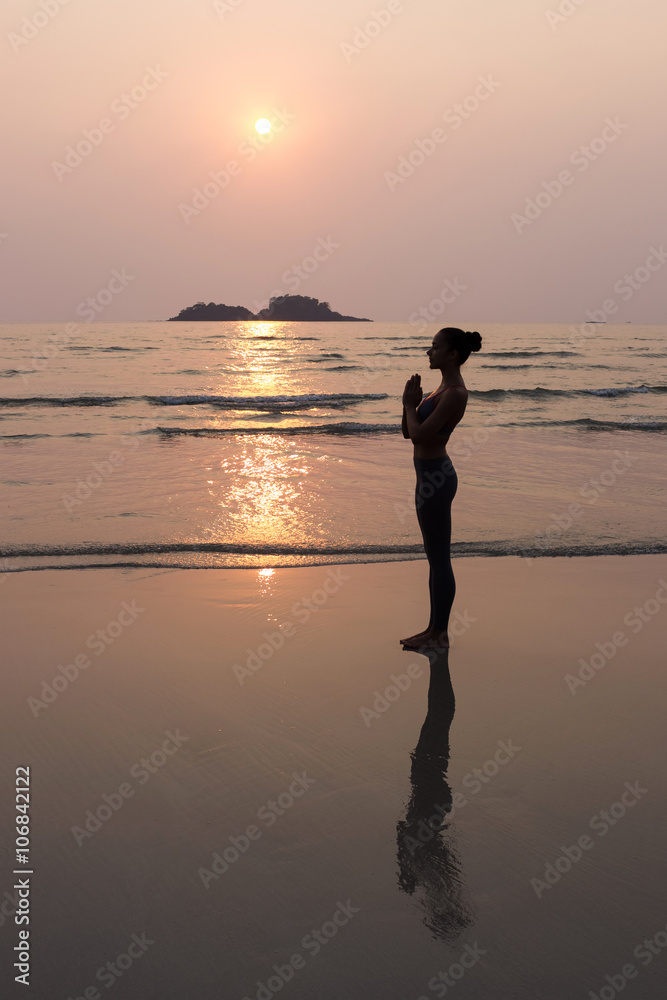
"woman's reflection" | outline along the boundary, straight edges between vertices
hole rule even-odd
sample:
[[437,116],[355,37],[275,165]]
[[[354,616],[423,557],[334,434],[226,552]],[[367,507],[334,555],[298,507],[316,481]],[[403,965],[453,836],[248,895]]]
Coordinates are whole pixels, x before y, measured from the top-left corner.
[[453,847],[448,816],[452,807],[452,793],[446,777],[450,754],[449,733],[455,709],[455,699],[449,670],[447,650],[429,651],[430,671],[427,713],[416,748],[412,753],[411,781],[412,789],[405,816],[397,825],[399,885],[404,892],[417,896],[425,912],[424,922],[436,938],[453,939],[474,922],[462,879],[459,861]]

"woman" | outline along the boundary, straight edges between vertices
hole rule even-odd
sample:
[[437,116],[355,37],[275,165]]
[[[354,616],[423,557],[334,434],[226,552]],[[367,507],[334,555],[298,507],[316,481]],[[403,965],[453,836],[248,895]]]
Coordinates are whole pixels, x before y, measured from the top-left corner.
[[457,489],[457,476],[446,450],[446,444],[454,428],[462,418],[467,404],[467,390],[462,380],[460,368],[472,353],[481,350],[482,338],[478,332],[465,332],[456,328],[444,328],[436,334],[428,351],[429,367],[442,371],[442,381],[437,390],[423,400],[419,374],[411,376],[404,389],[402,428],[404,437],[411,439],[414,445],[414,461],[417,477],[415,500],[418,519],[429,564],[430,620],[427,628],[418,634],[401,640],[405,647],[414,649],[431,646],[449,647],[447,629],[455,592],[455,584],[450,555],[451,531],[451,504]]

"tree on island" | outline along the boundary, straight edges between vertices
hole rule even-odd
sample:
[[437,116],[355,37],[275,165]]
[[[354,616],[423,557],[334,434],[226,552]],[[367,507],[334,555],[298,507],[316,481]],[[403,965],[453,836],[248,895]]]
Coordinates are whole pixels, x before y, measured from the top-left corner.
[[175,317],[171,317],[170,321],[241,321],[255,319],[254,314],[242,306],[230,306],[211,302],[207,304],[201,301],[184,309]]
[[221,304],[199,302],[182,310],[177,316],[169,318],[173,321],[235,321],[258,320],[304,322],[341,321],[362,322],[371,322],[367,319],[347,316],[331,310],[328,302],[321,302],[315,298],[299,295],[285,295],[270,298],[268,307],[261,310],[255,315],[243,306],[229,306]]

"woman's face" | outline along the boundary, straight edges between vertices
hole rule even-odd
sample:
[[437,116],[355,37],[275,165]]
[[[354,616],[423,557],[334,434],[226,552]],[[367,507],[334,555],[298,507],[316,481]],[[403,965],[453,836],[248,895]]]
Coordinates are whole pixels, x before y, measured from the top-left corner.
[[452,353],[449,348],[446,338],[442,335],[436,334],[433,339],[431,348],[426,352],[429,359],[431,368],[441,368],[449,359],[449,355]]

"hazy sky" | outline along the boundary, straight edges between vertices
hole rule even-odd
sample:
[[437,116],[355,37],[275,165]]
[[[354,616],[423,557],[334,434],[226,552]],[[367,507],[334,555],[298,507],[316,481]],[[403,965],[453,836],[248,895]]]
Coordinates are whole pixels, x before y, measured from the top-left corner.
[[[200,299],[259,308],[271,294],[294,292],[316,296],[344,313],[399,322],[433,302],[433,321],[580,321],[607,302],[611,320],[664,323],[667,259],[650,253],[667,247],[665,108],[667,13],[663,0],[264,0],[4,0],[0,14],[4,199],[0,217],[1,321],[76,320],[79,304],[111,285],[99,320],[164,319]],[[279,129],[257,151],[246,143],[259,117],[272,118]]]

